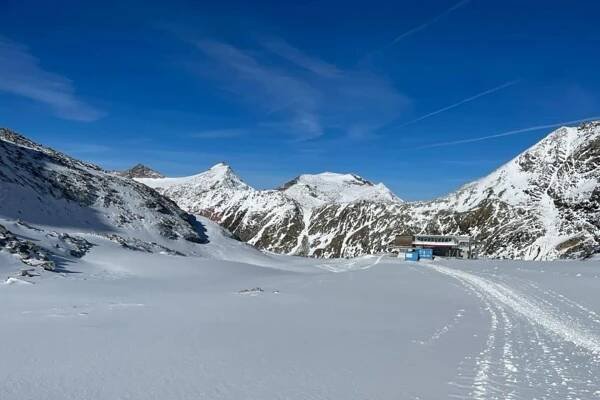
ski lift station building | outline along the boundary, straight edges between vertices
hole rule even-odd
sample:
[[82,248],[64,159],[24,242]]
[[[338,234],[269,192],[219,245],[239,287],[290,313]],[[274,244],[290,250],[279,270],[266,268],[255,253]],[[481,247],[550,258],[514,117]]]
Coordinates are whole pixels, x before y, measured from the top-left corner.
[[393,247],[397,252],[407,252],[416,249],[432,249],[434,256],[448,257],[467,258],[469,259],[477,257],[477,248],[476,243],[473,238],[469,236],[453,235],[444,235],[419,234],[415,235],[396,235]]

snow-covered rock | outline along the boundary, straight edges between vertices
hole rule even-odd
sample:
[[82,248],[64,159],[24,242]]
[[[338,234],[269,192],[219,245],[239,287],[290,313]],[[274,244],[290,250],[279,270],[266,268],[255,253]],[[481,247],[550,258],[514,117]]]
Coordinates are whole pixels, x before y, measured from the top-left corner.
[[55,265],[49,256],[49,252],[37,245],[33,241],[18,237],[2,225],[0,225],[0,250],[5,251],[15,256],[24,264],[29,266],[38,267],[51,271],[55,269]]

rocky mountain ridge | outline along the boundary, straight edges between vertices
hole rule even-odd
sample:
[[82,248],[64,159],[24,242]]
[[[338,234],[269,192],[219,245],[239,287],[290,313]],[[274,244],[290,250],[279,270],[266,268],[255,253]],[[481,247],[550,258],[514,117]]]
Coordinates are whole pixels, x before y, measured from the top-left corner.
[[[101,237],[131,248],[157,251],[173,248],[173,254],[180,253],[192,243],[203,243],[205,239],[194,217],[180,209],[173,201],[161,195],[152,189],[131,179],[116,176],[94,165],[77,160],[54,150],[38,144],[8,129],[0,129],[0,221],[1,229],[0,250],[4,249],[18,256],[30,266],[36,259],[48,269],[54,262],[52,257],[79,257],[89,249],[82,237]],[[53,248],[41,249],[27,238],[40,235],[53,240]]]
[[583,258],[600,252],[600,122],[590,122],[577,127],[562,127],[489,175],[465,186],[445,197],[426,202],[403,202],[382,185],[374,185],[354,175],[335,174],[303,175],[287,183],[277,190],[256,190],[244,183],[228,166],[221,164],[204,173],[189,178],[139,179],[174,200],[186,211],[206,216],[221,224],[239,238],[265,250],[281,253],[321,257],[348,257],[389,251],[395,235],[406,233],[455,234],[472,235],[481,243],[480,255],[489,257],[528,259]]

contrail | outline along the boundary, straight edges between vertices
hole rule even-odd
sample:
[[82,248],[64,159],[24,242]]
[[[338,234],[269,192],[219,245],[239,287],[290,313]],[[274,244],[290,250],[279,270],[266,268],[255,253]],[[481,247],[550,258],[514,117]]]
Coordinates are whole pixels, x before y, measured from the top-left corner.
[[464,99],[458,102],[453,104],[434,111],[417,118],[409,121],[398,126],[398,128],[404,127],[423,120],[430,117],[441,113],[477,99],[482,97],[496,92],[519,83],[519,80],[514,80],[505,83],[501,85],[487,90],[472,96]]
[[457,140],[455,141],[442,142],[426,145],[416,147],[412,149],[420,149],[442,147],[468,143],[478,142],[501,137],[510,136],[533,131],[552,128],[560,126],[585,122],[593,120],[600,120],[600,116],[595,116],[582,119],[561,122],[553,124],[541,125],[513,130],[503,132],[491,135],[474,138]]
[[435,23],[453,11],[465,5],[472,0],[462,0],[431,19],[422,24],[403,33],[395,38],[390,44],[394,44],[407,37],[413,34],[423,30]]
[[393,40],[382,46],[373,50],[365,55],[361,60],[369,60],[374,56],[393,46],[398,42],[407,37],[425,29],[438,21],[453,11],[469,3],[472,0],[462,0],[460,1],[436,16],[422,24],[403,33],[393,39]]

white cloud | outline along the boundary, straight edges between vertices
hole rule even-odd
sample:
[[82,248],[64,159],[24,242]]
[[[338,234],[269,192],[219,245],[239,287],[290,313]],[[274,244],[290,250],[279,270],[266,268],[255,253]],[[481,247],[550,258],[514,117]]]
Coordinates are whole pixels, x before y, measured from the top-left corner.
[[76,96],[72,82],[66,78],[54,73],[46,71],[40,67],[39,60],[32,55],[26,47],[10,41],[0,36],[0,91],[27,98],[44,104],[50,107],[57,116],[64,119],[80,121],[93,121],[102,117],[104,113],[83,101]]
[[293,63],[322,77],[331,78],[340,76],[343,73],[334,65],[308,55],[296,48],[290,45],[282,39],[272,38],[262,42],[262,45],[271,52]]
[[386,80],[369,72],[350,69],[346,70],[307,54],[281,40],[270,39],[256,48],[242,50],[229,44],[211,40],[195,41],[196,46],[216,65],[209,70],[216,71],[216,76],[229,90],[252,106],[256,106],[263,111],[262,117],[266,119],[260,126],[272,127],[300,139],[312,139],[331,131],[355,137],[364,137],[399,115],[409,101]]
[[[309,84],[278,69],[261,63],[251,55],[235,47],[225,43],[209,40],[196,41],[197,47],[224,69],[220,77],[230,89],[270,113],[281,105],[293,101],[293,105],[289,107],[290,120],[295,122],[290,127],[299,126],[297,134],[312,137],[320,136],[322,132],[316,111],[319,93],[314,90]],[[308,129],[303,129],[297,121],[308,121],[312,121]]]

